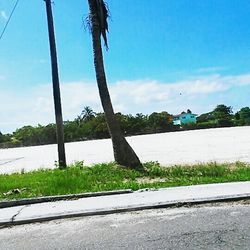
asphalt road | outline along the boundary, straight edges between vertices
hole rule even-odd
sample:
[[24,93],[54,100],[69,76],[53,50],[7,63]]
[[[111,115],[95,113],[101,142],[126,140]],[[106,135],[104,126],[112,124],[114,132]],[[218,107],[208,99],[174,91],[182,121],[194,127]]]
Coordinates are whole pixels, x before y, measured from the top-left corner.
[[109,215],[88,217],[73,219],[61,220],[39,224],[39,223],[0,229],[0,249],[8,250],[31,249],[114,249],[199,249],[250,249],[250,202],[245,203],[217,204],[187,208],[162,209]]

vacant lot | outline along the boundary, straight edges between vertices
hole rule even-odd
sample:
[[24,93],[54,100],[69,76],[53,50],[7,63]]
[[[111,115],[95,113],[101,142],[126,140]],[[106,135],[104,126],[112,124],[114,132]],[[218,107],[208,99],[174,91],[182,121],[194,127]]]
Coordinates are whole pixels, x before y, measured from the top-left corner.
[[[223,128],[178,132],[128,137],[129,142],[135,150],[143,162],[150,161],[159,161],[160,165],[189,164],[214,161],[219,162],[231,162],[240,161],[250,163],[250,127],[237,127],[233,128]],[[57,159],[57,149],[56,145],[41,146],[11,149],[0,149],[0,173],[7,173],[18,172],[22,170],[28,171],[43,168],[53,168]],[[113,161],[113,157],[111,141],[109,139],[105,140],[98,140],[70,143],[66,143],[67,162],[71,163],[75,161],[83,161],[88,164]]]

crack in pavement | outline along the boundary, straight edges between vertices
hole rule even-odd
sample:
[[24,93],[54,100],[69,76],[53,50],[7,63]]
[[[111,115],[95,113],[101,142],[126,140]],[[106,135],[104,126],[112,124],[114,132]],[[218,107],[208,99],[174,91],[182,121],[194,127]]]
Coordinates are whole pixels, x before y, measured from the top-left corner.
[[26,158],[24,157],[18,157],[20,158],[16,158],[10,159],[0,160],[0,166],[3,165],[16,161]]
[[12,216],[11,221],[13,223],[15,219],[22,211],[24,209],[30,205],[26,205],[22,207],[16,214]]

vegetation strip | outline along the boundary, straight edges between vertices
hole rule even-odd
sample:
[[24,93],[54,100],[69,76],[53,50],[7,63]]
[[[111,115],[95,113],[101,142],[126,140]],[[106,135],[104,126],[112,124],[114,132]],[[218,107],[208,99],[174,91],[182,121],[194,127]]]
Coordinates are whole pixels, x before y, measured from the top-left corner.
[[183,186],[202,184],[242,181],[250,181],[250,165],[245,163],[237,162],[233,164],[220,164],[214,163],[185,166],[162,167],[156,162],[144,163],[144,171],[139,171],[122,167],[115,163],[101,164],[97,164],[91,167],[84,166],[83,162],[78,162],[64,170],[57,169],[45,170],[23,173],[17,173],[9,175],[5,174],[0,176],[0,200],[5,201],[16,200],[26,198],[63,195],[78,194],[89,192],[97,192],[130,189],[135,190],[149,188],[157,188]]
[[[244,107],[234,114],[231,107],[221,104],[215,107],[211,112],[200,114],[197,118],[197,122],[195,123],[182,124],[182,126],[172,124],[174,116],[165,111],[159,113],[155,112],[149,115],[146,115],[141,113],[134,115],[128,114],[116,113],[116,117],[120,124],[121,128],[126,136],[144,134],[149,134],[196,129],[200,129],[224,127],[245,126],[250,126],[250,107]],[[71,121],[64,121],[64,127],[65,141],[67,142],[97,139],[110,138],[104,113],[95,113],[89,106],[85,106],[81,114]],[[56,128],[55,124],[49,124],[45,126],[40,125],[34,126],[25,126],[16,130],[16,131],[11,134],[2,134],[0,131],[0,148],[41,145],[52,144],[56,144]]]

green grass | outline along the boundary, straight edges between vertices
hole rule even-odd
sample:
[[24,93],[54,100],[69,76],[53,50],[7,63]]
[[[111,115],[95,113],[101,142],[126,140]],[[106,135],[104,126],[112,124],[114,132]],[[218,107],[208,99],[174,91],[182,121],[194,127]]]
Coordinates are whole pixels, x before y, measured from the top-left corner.
[[[137,171],[119,166],[115,163],[103,164],[98,164],[90,168],[79,162],[64,170],[57,169],[49,170],[42,170],[31,172],[7,175],[0,175],[0,200],[6,200],[44,196],[81,193],[125,189],[131,189],[135,190],[145,188],[156,188],[189,185],[238,181],[250,181],[250,165],[238,162],[231,164],[219,164],[215,163],[194,165],[190,166],[175,166],[167,168],[162,167],[156,162],[145,163],[144,166],[145,171]],[[4,195],[4,193],[17,188],[24,189],[20,194],[14,194]]]

